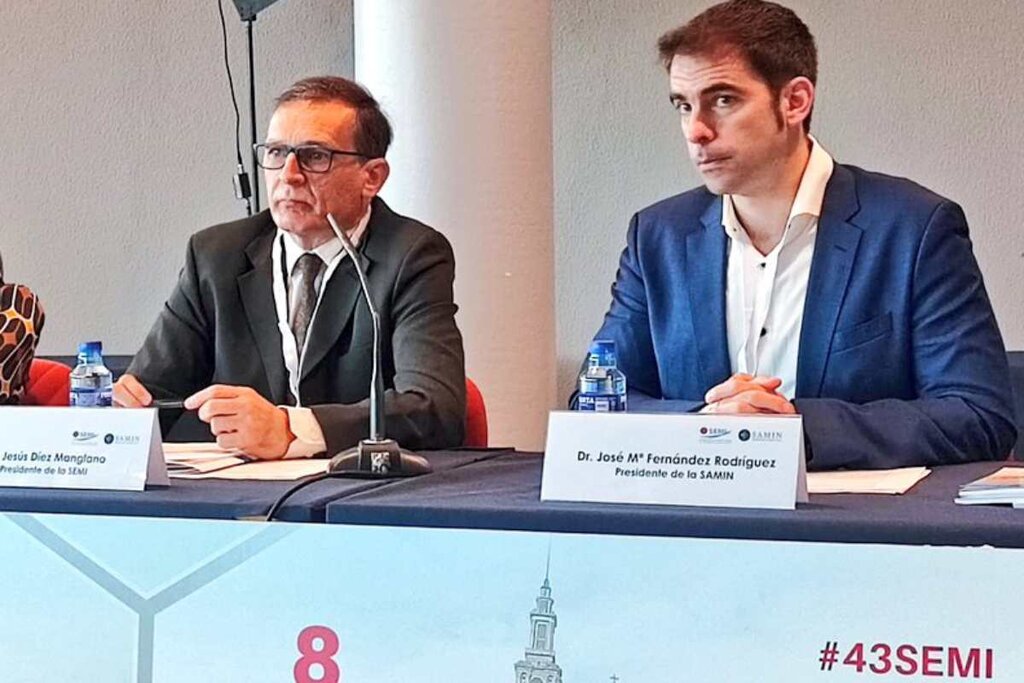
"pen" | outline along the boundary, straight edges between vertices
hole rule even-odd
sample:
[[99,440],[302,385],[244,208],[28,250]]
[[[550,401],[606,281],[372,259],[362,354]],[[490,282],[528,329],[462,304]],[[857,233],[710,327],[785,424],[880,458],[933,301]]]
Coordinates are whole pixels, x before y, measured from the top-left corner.
[[184,409],[184,401],[180,399],[158,399],[152,401],[149,407],[158,409],[159,410],[180,410]]

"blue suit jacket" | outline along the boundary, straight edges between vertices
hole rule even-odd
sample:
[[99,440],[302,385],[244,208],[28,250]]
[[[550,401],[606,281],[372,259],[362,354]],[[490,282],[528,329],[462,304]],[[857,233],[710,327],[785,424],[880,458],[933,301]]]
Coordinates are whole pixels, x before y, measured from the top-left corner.
[[[837,164],[826,189],[809,279],[800,342],[795,403],[804,420],[813,468],[880,468],[916,464],[937,464],[1006,457],[1016,438],[1005,349],[971,248],[966,220],[959,206],[909,181]],[[659,202],[633,216],[612,295],[614,299],[596,338],[616,340],[619,362],[628,380],[630,411],[691,411],[700,407],[707,390],[731,376],[726,329],[725,291],[728,239],[721,225],[722,199],[701,188]]]

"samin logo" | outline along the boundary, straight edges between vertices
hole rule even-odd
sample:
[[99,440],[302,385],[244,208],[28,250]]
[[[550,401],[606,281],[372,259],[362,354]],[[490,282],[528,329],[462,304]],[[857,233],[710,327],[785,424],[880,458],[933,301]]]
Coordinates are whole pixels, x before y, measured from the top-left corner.
[[743,429],[738,432],[738,437],[740,441],[744,442],[748,441],[751,437],[751,433],[748,429]]
[[140,437],[133,435],[116,435],[108,432],[104,438],[104,442],[108,445],[137,445],[140,441]]
[[777,443],[783,441],[783,435],[781,431],[754,430],[751,435],[751,440],[755,442],[766,442]]

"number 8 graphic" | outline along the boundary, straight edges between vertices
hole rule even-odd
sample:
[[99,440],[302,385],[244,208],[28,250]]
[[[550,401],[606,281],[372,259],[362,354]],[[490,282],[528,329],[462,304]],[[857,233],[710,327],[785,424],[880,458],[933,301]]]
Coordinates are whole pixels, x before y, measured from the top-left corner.
[[[295,683],[340,683],[342,678],[340,666],[331,658],[340,650],[339,639],[333,630],[325,626],[308,626],[299,633],[297,640],[298,651],[302,656],[296,661],[293,671]],[[313,678],[310,673],[310,668],[317,663],[323,670],[321,677]],[[314,646],[319,639],[321,646],[318,650]]]

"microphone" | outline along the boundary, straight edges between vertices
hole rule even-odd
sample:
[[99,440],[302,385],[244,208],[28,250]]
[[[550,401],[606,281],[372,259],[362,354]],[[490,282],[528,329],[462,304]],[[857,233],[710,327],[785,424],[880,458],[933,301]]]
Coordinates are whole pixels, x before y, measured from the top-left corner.
[[382,368],[382,348],[380,315],[370,295],[365,273],[352,243],[347,235],[338,225],[332,214],[328,213],[326,217],[332,229],[352,263],[358,278],[363,296],[371,315],[373,327],[373,364],[369,398],[370,435],[355,446],[337,454],[331,459],[328,470],[332,473],[347,473],[368,478],[379,478],[399,476],[413,476],[432,472],[432,468],[426,458],[402,449],[395,440],[386,437],[385,391]]

